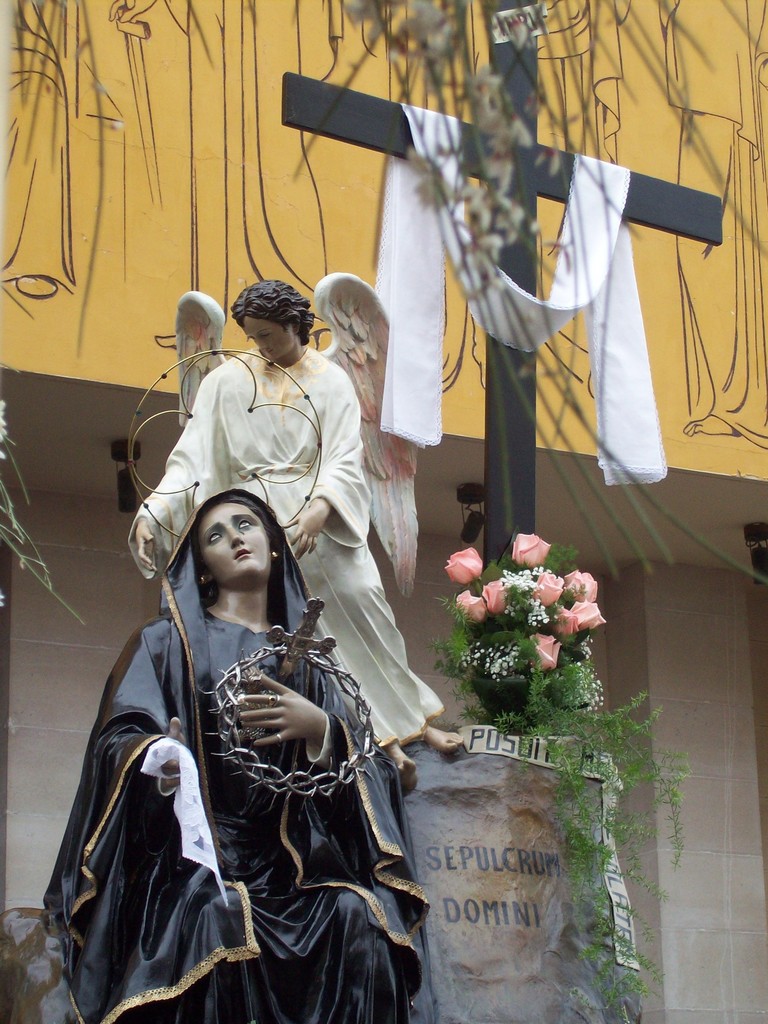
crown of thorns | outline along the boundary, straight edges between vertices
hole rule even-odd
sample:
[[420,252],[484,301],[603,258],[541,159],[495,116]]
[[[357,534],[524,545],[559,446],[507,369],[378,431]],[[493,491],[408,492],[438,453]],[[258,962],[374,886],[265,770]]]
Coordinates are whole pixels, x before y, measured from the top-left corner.
[[286,774],[276,765],[261,759],[258,748],[252,747],[252,740],[271,734],[271,730],[244,728],[240,720],[240,698],[247,694],[269,692],[269,677],[262,677],[261,666],[275,656],[287,656],[293,636],[276,627],[266,635],[273,645],[261,648],[251,655],[241,659],[224,672],[214,688],[218,733],[225,746],[225,758],[235,762],[243,773],[256,784],[261,785],[276,793],[286,793],[309,797],[319,794],[328,796],[339,787],[351,783],[364,766],[367,759],[373,756],[375,743],[370,707],[361,694],[359,685],[352,675],[329,657],[327,645],[328,639],[317,641],[299,654],[295,671],[309,671],[310,666],[317,667],[336,680],[346,704],[353,706],[355,714],[363,726],[363,742],[348,759],[339,763],[335,770],[307,770],[295,768]]

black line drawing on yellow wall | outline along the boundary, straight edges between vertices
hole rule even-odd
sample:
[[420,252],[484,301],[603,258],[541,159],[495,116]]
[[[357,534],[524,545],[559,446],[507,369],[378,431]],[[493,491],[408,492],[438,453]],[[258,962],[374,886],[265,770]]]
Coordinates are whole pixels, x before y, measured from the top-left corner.
[[[193,289],[204,287],[228,305],[230,291],[239,291],[244,282],[278,275],[308,289],[327,271],[327,242],[320,188],[301,135],[289,134],[276,147],[265,142],[266,134],[273,138],[280,119],[279,83],[282,70],[300,69],[307,63],[326,74],[333,68],[338,48],[338,0],[309,11],[306,5],[286,5],[286,19],[260,17],[258,6],[251,3],[232,4],[221,0],[192,5],[166,0],[152,0],[136,8],[118,1],[109,12],[116,29],[125,35],[132,86],[132,107],[143,150],[147,153],[146,174],[153,200],[164,208],[179,199],[179,165],[169,167],[162,150],[168,146],[168,111],[169,100],[186,131],[183,191],[188,209],[189,278],[186,284]],[[173,29],[185,36],[185,67],[175,65],[175,78],[156,100],[151,93],[164,78],[157,62],[168,57],[157,41]],[[307,246],[298,244],[302,231],[285,231],[285,220],[296,216],[320,237],[319,251],[307,262]]]
[[[339,198],[350,177],[337,168],[323,142],[280,128],[281,78],[286,69],[341,83],[365,57],[366,90],[395,100],[403,97],[390,60],[345,19],[343,0],[285,1],[285,17],[275,17],[273,5],[244,0],[117,0],[63,4],[57,0],[13,0],[15,27],[11,57],[11,106],[2,284],[8,296],[41,318],[64,303],[84,305],[92,264],[98,288],[111,289],[113,306],[125,314],[150,272],[153,298],[201,287],[227,306],[233,295],[253,280],[280,276],[306,292],[327,272],[347,263]],[[549,35],[540,37],[539,72],[552,113],[539,112],[539,141],[548,145],[548,120],[561,126],[550,142],[616,162],[632,119],[623,60],[653,59],[661,88],[654,101],[679,120],[677,179],[682,184],[711,191],[715,167],[725,209],[726,242],[717,250],[679,239],[670,272],[679,282],[680,328],[668,339],[665,360],[676,380],[684,372],[687,414],[677,428],[688,436],[715,435],[768,449],[768,361],[765,316],[766,294],[759,241],[768,224],[768,192],[763,107],[768,71],[767,0],[722,0],[716,9],[718,47],[699,47],[700,20],[697,0],[549,0]],[[450,391],[460,379],[483,385],[482,341],[471,328],[463,301],[451,301],[445,351],[444,390]],[[570,387],[590,387],[582,339],[573,331],[551,344],[550,363]],[[150,322],[140,328],[147,344],[170,333],[171,324]],[[413,77],[410,101],[434,106],[435,97]],[[485,59],[487,44],[480,34],[472,39],[479,62]],[[94,243],[94,209],[101,219],[99,244]],[[365,229],[373,245],[374,223]]]
[[[681,184],[713,190],[711,174],[718,174],[715,189],[722,190],[725,244],[718,250],[681,241],[677,242],[677,268],[680,290],[689,420],[683,430],[688,437],[703,434],[739,437],[768,449],[768,396],[766,344],[766,289],[759,245],[768,226],[768,192],[763,110],[768,62],[765,0],[725,0],[718,14],[718,45],[704,49],[695,43],[696,0],[659,1],[659,14],[665,46],[669,104],[680,111],[678,179]],[[715,335],[712,324],[723,324],[722,309],[731,310],[732,326]],[[710,86],[715,75],[720,87]],[[702,169],[702,151],[708,166]]]
[[[701,10],[695,0],[657,0],[659,43],[648,37],[635,13],[643,13],[629,0],[600,5],[599,35],[595,33],[597,7],[592,0],[555,0],[549,4],[551,30],[559,5],[565,10],[568,32],[551,31],[540,39],[539,67],[547,85],[546,100],[555,107],[553,121],[566,136],[566,147],[620,163],[622,68],[622,38],[643,57],[654,76],[658,58],[669,105],[679,113],[677,179],[680,184],[709,191],[722,191],[725,243],[718,248],[678,238],[675,243],[681,314],[680,356],[676,358],[677,338],[667,353],[667,364],[684,370],[688,419],[681,431],[688,437],[704,434],[738,438],[768,449],[768,364],[765,303],[768,298],[761,262],[761,240],[768,225],[768,192],[763,107],[768,71],[768,32],[766,28],[766,0],[725,0],[717,10],[718,47],[701,45]],[[589,381],[583,347],[575,336],[563,334],[548,347],[558,366],[576,381]],[[731,311],[731,323],[724,328],[724,310]]]
[[[76,283],[73,253],[71,199],[69,93],[66,73],[71,45],[62,4],[53,4],[44,12],[43,5],[17,0],[10,72],[11,119],[7,145],[8,158],[6,188],[15,201],[6,204],[6,220],[3,259],[3,285],[26,300],[52,299],[62,288],[70,292]],[[46,121],[46,127],[36,131],[37,118]]]
[[[318,176],[301,134],[280,132],[280,82],[283,71],[296,70],[324,78],[334,70],[344,27],[341,0],[286,4],[283,18],[250,1],[114,0],[109,4],[63,4],[55,0],[16,0],[12,64],[12,120],[8,151],[8,210],[3,282],[10,294],[39,299],[77,290],[76,265],[84,269],[95,256],[95,276],[114,272],[98,269],[101,252],[120,254],[125,288],[149,252],[178,282],[173,291],[204,286],[224,302],[248,280],[279,276],[307,289],[328,271],[330,255],[323,195],[335,184]],[[100,252],[94,252],[92,222],[97,193],[95,167],[103,180]],[[91,54],[99,55],[99,78]],[[307,234],[319,240],[307,246]]]
[[[548,7],[548,32],[539,37],[539,70],[546,83],[546,113],[560,137],[551,139],[551,144],[575,153],[582,153],[614,163],[618,162],[618,135],[621,123],[620,84],[624,76],[620,32],[629,14],[632,0],[610,0],[600,3],[598,12],[594,0],[550,0]],[[540,143],[549,143],[540,133]]]
[[[539,119],[538,140],[541,144],[618,163],[621,122],[621,86],[624,74],[620,33],[630,12],[631,0],[609,0],[596,11],[594,0],[549,0],[548,32],[539,37],[538,58],[539,78],[543,96]],[[568,401],[572,389],[584,386],[593,395],[586,336],[570,325],[548,343],[546,358],[551,370],[560,379],[563,398]],[[557,254],[549,239],[541,239],[539,294],[545,293],[541,272],[545,258],[551,263]],[[565,440],[560,435],[552,441]]]

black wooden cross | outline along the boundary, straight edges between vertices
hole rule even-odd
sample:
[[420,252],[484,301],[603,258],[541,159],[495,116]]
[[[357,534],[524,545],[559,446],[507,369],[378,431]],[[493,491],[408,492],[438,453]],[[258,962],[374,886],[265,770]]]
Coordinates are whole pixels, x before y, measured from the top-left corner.
[[[485,462],[485,559],[498,557],[514,531],[535,532],[536,387],[535,356],[488,341],[486,359]],[[404,158],[413,141],[407,119],[399,104],[287,72],[283,79],[283,125]],[[625,220],[713,244],[722,243],[722,198],[633,172],[624,212]],[[536,138],[535,104],[531,102],[536,90],[537,41],[533,37],[522,51],[511,41],[494,43],[496,69],[504,76],[514,108]],[[522,191],[518,181],[515,195],[534,213],[537,195],[566,202],[574,154],[560,153],[560,170],[553,175],[539,145],[521,152]],[[530,246],[522,242],[504,249],[500,265],[508,275],[530,294],[536,291],[536,262]],[[464,157],[470,172],[478,165],[475,135],[469,124],[464,126]],[[517,0],[501,0],[500,9],[513,18],[517,9],[525,6]]]

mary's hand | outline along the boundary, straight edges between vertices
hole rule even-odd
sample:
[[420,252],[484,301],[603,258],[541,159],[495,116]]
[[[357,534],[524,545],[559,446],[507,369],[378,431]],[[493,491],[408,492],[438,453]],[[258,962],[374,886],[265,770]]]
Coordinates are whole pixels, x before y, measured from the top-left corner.
[[[180,781],[180,768],[178,760],[170,759],[161,766],[163,776],[158,779],[158,786],[162,795],[170,795],[177,789]],[[171,717],[167,737],[178,741],[186,747],[186,740],[178,717]]]
[[134,535],[137,547],[137,553],[139,560],[144,567],[152,572],[156,572],[156,565],[154,559],[154,554],[155,542],[152,530],[147,519],[142,517],[137,522]]
[[240,697],[241,720],[244,727],[274,729],[275,733],[252,742],[253,747],[273,745],[289,740],[304,739],[309,748],[320,749],[323,744],[328,717],[322,709],[291,689],[276,681],[264,676],[263,683],[272,692]]

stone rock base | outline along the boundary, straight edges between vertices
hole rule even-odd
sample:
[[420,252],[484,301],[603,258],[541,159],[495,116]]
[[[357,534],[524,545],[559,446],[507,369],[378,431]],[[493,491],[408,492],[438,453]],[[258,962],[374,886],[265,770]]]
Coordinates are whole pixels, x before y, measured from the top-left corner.
[[63,977],[63,961],[61,940],[49,921],[47,912],[39,909],[23,908],[6,911],[0,917],[0,1021],[4,1024],[76,1024],[76,1018],[69,999],[68,987]]
[[[433,980],[440,1006],[440,1024],[629,1024],[640,1020],[639,999],[627,999],[622,1006],[607,1009],[600,994],[595,964],[579,956],[590,941],[591,909],[585,906],[578,915],[571,901],[562,834],[555,817],[555,770],[484,753],[443,756],[422,744],[413,744],[406,751],[417,763],[419,784],[406,800],[419,874],[432,906],[427,925]],[[617,975],[629,969],[615,965]],[[593,783],[597,800],[600,783]]]

